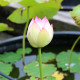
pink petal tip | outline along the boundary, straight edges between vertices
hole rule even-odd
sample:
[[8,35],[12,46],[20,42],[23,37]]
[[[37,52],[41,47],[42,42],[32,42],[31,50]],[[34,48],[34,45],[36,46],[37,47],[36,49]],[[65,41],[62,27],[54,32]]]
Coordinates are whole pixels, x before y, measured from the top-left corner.
[[47,22],[48,20],[46,17],[46,15],[42,20],[42,22]]
[[39,19],[38,18],[36,15],[35,20],[35,21]]
[[52,29],[53,28],[53,24],[51,24]]

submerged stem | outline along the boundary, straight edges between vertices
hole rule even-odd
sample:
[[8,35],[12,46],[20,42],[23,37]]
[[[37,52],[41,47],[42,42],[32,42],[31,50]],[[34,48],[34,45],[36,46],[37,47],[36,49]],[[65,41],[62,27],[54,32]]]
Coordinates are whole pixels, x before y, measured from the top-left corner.
[[41,80],[43,80],[42,69],[42,64],[41,53],[41,48],[38,48],[39,59],[39,63],[40,71],[40,76]]
[[27,7],[27,21],[23,34],[23,63],[24,63],[25,51],[25,36],[26,34],[29,21],[29,7]]
[[71,49],[69,61],[68,70],[70,70],[70,65],[71,61],[72,53],[77,43],[80,39],[80,36],[79,36],[74,43]]

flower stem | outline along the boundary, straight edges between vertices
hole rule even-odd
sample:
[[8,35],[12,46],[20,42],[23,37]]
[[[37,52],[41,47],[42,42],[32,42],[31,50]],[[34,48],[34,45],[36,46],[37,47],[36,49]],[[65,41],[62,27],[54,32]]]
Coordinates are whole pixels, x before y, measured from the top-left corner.
[[29,21],[29,7],[27,7],[27,21],[23,34],[23,62],[24,64],[25,52],[25,36],[26,34]]
[[39,61],[40,73],[40,77],[41,79],[39,80],[43,80],[42,71],[42,64],[41,53],[41,48],[38,48],[39,57]]
[[80,39],[80,36],[79,36],[74,43],[71,49],[69,61],[68,70],[70,70],[70,65],[71,61],[72,53],[77,43]]

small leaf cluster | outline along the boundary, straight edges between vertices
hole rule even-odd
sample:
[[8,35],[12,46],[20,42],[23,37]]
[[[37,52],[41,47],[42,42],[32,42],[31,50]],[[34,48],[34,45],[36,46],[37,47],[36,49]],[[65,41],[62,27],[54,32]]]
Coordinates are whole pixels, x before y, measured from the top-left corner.
[[[0,54],[0,72],[5,73],[3,74],[9,75],[10,73],[13,69],[12,65],[10,65],[16,62],[17,61],[19,61],[22,57],[22,48],[19,48],[19,50],[18,48],[16,52],[5,52],[2,54]],[[32,51],[32,49],[28,47],[26,49],[26,54],[30,54]],[[6,78],[0,75],[0,80],[10,80]],[[8,63],[12,63],[10,64]]]
[[[0,61],[4,62],[5,63],[13,63],[21,59],[22,57],[23,50],[24,49],[20,48],[19,49],[18,48],[16,52],[4,52],[4,54],[0,54]],[[32,49],[28,47],[25,49],[25,54],[30,54],[32,51]]]

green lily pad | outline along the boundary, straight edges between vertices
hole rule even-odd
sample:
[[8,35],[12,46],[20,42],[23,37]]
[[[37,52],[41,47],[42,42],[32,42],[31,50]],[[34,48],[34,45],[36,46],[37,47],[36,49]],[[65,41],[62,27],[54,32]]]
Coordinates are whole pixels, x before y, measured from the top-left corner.
[[10,80],[6,78],[0,75],[0,80]]
[[5,6],[9,4],[9,2],[2,0],[0,0],[0,4],[1,6]]
[[1,62],[0,63],[0,72],[5,73],[3,74],[9,75],[12,70],[12,66],[9,64],[5,64]]
[[[69,49],[66,53],[65,51],[59,53],[59,56],[58,54],[56,61],[57,59],[57,63],[58,67],[63,69],[63,71],[64,71],[68,70],[68,66],[70,54],[70,50]],[[73,52],[72,55],[70,67],[70,72],[74,73],[75,72],[80,73],[80,54],[78,54],[75,52]]]
[[36,78],[32,76],[32,77],[29,78],[31,79],[25,79],[28,80],[39,80],[37,79]]
[[56,80],[56,78],[51,76],[47,77],[48,78],[43,80]]
[[[57,79],[51,76],[50,76],[45,79],[43,80],[55,80]],[[32,76],[32,77],[29,78],[31,79],[25,79],[28,80],[39,80],[37,79],[36,78]]]
[[5,31],[13,31],[14,29],[7,26],[9,25],[2,23],[0,23],[0,32]]
[[[53,60],[57,57],[56,56],[55,54],[51,52],[46,52],[48,53],[44,52],[41,54],[42,58],[42,62],[48,62]],[[38,54],[37,59],[39,62],[39,56]]]
[[[23,71],[29,75],[40,78],[39,63],[36,61],[33,62],[29,64],[25,65]],[[42,64],[43,73],[43,77],[46,77],[52,74],[56,71],[56,69],[53,64],[47,64],[49,65],[45,64]]]
[[[3,74],[9,75],[12,70],[12,66],[9,64],[5,64],[1,62],[0,63],[0,72],[5,73]],[[10,80],[6,78],[0,75],[0,80]]]
[[8,62],[13,63],[17,61],[20,60],[21,57],[22,56],[13,52],[5,52],[4,54],[0,54],[0,61],[2,61],[6,63],[10,63]]
[[[28,48],[25,49],[25,53],[28,54],[30,54],[32,51],[32,49],[28,47]],[[15,52],[18,54],[22,54],[23,53],[23,49],[21,48],[20,48]]]

